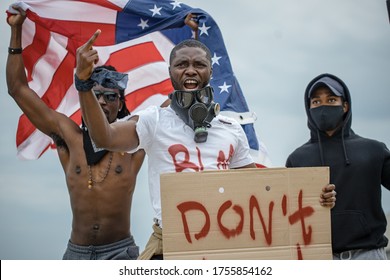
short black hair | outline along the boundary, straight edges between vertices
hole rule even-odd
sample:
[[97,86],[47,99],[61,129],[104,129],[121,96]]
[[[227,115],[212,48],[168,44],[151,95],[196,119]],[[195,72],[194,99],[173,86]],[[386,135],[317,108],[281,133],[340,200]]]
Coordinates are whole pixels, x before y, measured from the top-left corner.
[[[128,109],[126,105],[125,96],[125,91],[123,90],[119,90],[119,96],[120,100],[122,103],[122,108],[118,113],[117,118],[119,119],[124,117],[130,115],[130,111]],[[114,66],[110,65],[100,65],[102,66],[97,66],[94,70],[104,69],[112,71],[118,72],[116,68]]]
[[206,58],[210,61],[210,65],[212,65],[211,53],[209,48],[204,44],[198,40],[192,39],[187,39],[183,41],[182,41],[175,46],[171,51],[169,61],[171,65],[172,61],[176,55],[176,52],[181,49],[185,47],[193,47],[200,48],[206,52]]

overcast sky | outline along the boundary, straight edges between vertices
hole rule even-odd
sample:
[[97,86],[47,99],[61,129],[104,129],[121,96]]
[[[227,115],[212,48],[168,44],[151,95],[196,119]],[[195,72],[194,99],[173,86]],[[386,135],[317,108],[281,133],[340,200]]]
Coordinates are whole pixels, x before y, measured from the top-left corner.
[[[273,166],[284,166],[287,156],[296,148],[308,140],[309,134],[304,107],[303,94],[308,82],[317,75],[326,72],[334,74],[344,80],[351,92],[353,118],[352,127],[356,133],[362,136],[379,140],[390,146],[390,27],[385,0],[240,0],[198,0],[184,1],[188,5],[202,9],[212,15],[221,29],[234,71],[239,81],[250,108],[258,117],[255,126],[257,134],[267,147]],[[15,135],[20,110],[8,95],[5,79],[5,66],[10,32],[4,15],[0,23],[1,39],[0,58],[3,66],[0,70],[0,122],[3,132],[0,137],[0,259],[61,259],[70,235],[71,225],[71,210],[63,172],[55,152],[48,151],[37,161],[21,161],[16,158]],[[132,221],[132,232],[141,251],[151,234],[152,212],[149,199],[145,164],[139,175],[133,204]],[[383,208],[390,214],[390,192],[383,188]],[[11,1],[1,0],[0,8],[4,13]]]

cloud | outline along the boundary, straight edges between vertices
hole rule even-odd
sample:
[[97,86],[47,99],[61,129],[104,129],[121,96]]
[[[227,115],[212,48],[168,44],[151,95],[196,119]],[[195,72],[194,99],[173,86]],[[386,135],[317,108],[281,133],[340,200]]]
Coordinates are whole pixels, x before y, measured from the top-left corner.
[[[358,134],[385,142],[389,147],[390,100],[389,93],[390,29],[385,0],[378,1],[366,0],[301,0],[297,1],[281,0],[276,1],[230,0],[218,1],[193,0],[184,2],[190,6],[202,8],[213,16],[221,28],[235,73],[246,96],[250,109],[256,112],[258,118],[255,128],[259,136],[266,145],[275,166],[283,166],[289,153],[309,139],[303,102],[303,94],[307,84],[312,78],[323,72],[330,72],[345,80],[352,94],[353,127]],[[2,224],[0,228],[0,259],[57,259],[61,258],[70,235],[71,213],[63,171],[55,154],[47,155],[36,161],[25,163],[16,159],[15,132],[20,110],[6,93],[5,68],[10,29],[3,19],[0,29],[4,39],[0,43],[0,63],[1,88],[0,101],[1,110],[0,125],[3,131],[0,137],[0,220]],[[133,200],[132,231],[142,250],[151,233],[152,212],[148,191],[148,177],[145,163],[137,180],[137,185]],[[390,191],[383,191],[384,209],[390,213]],[[0,1],[0,9],[5,11],[11,1]]]

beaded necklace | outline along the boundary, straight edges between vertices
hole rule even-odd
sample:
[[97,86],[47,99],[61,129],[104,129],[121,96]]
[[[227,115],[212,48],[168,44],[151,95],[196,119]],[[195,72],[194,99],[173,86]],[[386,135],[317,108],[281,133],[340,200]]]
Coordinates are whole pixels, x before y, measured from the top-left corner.
[[88,165],[88,172],[89,176],[88,183],[88,189],[92,189],[94,183],[97,184],[102,183],[106,178],[109,172],[111,165],[113,157],[113,152],[110,152],[110,156],[108,164],[105,172],[101,180],[99,181],[94,180],[92,177],[92,170],[91,165]]

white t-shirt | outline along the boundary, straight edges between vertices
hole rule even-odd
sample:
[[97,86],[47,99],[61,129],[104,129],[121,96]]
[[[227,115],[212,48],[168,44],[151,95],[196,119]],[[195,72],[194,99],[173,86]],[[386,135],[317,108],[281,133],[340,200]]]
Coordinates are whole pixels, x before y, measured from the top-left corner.
[[203,143],[196,143],[194,140],[194,130],[183,122],[170,107],[164,108],[152,106],[142,111],[138,112],[139,118],[136,128],[139,139],[139,149],[144,149],[148,157],[149,186],[151,202],[155,212],[155,217],[159,222],[161,227],[160,174],[172,172],[194,172],[206,170],[218,170],[241,167],[253,163],[253,160],[249,153],[250,149],[246,136],[241,126],[235,120],[221,116],[217,116],[211,123],[211,127],[207,129],[208,133],[207,141]]

